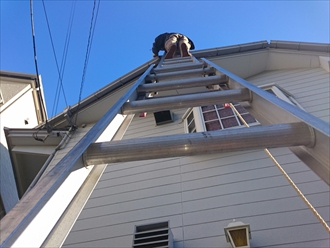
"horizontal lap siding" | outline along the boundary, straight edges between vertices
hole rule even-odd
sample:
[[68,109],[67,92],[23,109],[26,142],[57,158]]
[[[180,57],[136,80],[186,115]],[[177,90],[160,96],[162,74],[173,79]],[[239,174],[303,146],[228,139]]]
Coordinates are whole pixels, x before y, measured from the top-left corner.
[[264,72],[259,75],[246,79],[257,86],[274,83],[280,86],[292,94],[295,99],[306,111],[323,120],[329,122],[330,88],[329,73],[321,68],[315,68],[311,69],[307,69],[285,70]]
[[[271,71],[267,71],[246,80],[258,86],[274,83],[285,89],[292,94],[294,98],[306,111],[323,120],[329,123],[330,91],[330,80],[328,72],[321,68],[303,69]],[[286,160],[280,159],[279,162],[304,194],[316,209],[322,213],[322,217],[330,224],[329,216],[330,211],[329,207],[330,203],[330,196],[329,187],[306,166],[306,165],[299,161],[295,163],[286,163]],[[328,206],[324,211],[324,204]],[[320,199],[322,199],[323,204],[320,203]],[[323,198],[319,195],[324,194]]]
[[[234,219],[250,224],[252,234],[251,247],[326,247],[329,242],[329,236],[321,224],[262,149],[218,154],[110,164],[105,171],[65,242],[64,247],[131,247],[135,225],[169,221],[174,238],[175,247],[230,247],[225,238],[223,228]],[[287,148],[269,149],[275,157],[327,222],[329,222],[329,187],[322,181]],[[174,123],[156,126],[152,114],[148,113],[146,118],[135,116],[124,137],[126,139],[183,133],[183,124],[179,121],[186,110],[174,111]],[[260,84],[275,82],[286,89],[291,80],[302,74],[301,78],[311,79],[308,75],[313,74],[320,82],[315,88],[319,94],[323,94],[321,86],[325,76],[320,69],[305,70],[266,72],[252,79]],[[299,85],[308,83],[298,79],[296,87],[288,89],[294,96],[299,95],[303,99],[307,93]]]
[[173,123],[164,124],[157,127],[154,119],[153,113],[147,113],[147,117],[138,117],[138,113],[134,118],[134,124],[129,127],[123,138],[124,139],[130,139],[135,138],[148,137],[166,135],[178,134],[183,132],[183,126],[179,123],[184,113],[185,113],[186,109],[182,109],[173,111]]
[[[165,221],[170,221],[172,233],[178,240],[183,240],[182,231],[181,182],[179,158],[169,158],[164,159],[110,164],[107,168],[79,217],[67,239],[63,247],[131,247],[135,225]],[[186,109],[173,111],[173,116],[174,122],[156,127],[153,114],[149,112],[145,118],[136,115],[123,138],[126,139],[183,133],[183,124],[179,122]]]

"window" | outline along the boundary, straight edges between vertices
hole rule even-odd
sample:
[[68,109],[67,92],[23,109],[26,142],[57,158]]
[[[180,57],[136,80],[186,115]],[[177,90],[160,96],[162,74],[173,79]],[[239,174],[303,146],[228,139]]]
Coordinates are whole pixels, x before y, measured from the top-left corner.
[[188,113],[187,122],[187,129],[189,133],[197,132],[196,131],[196,126],[194,116],[193,111],[190,111],[189,115]]
[[298,107],[302,109],[304,108],[294,99],[294,98],[292,94],[291,94],[287,91],[279,86],[275,85],[276,84],[272,84],[270,85],[266,85],[259,87],[270,93],[285,101]]
[[172,248],[173,246],[173,239],[171,231],[169,228],[169,223],[167,222],[160,222],[162,223],[158,223],[136,226],[135,229],[135,233],[133,243],[133,248],[140,248],[159,247],[163,247]]
[[[207,131],[217,130],[222,129],[235,128],[245,126],[236,113],[230,106],[218,105],[212,105],[206,106],[201,107],[205,129]],[[249,125],[257,125],[260,123],[249,114],[247,110],[238,103],[233,104],[233,105],[243,118]]]
[[[215,104],[217,105],[212,105],[193,108],[188,114],[185,121],[185,126],[186,132],[190,133],[198,131],[209,131],[225,129],[234,128],[238,128],[245,127],[244,123],[240,119],[239,117],[229,104],[221,105],[223,104]],[[260,123],[242,106],[238,103],[233,103],[233,105],[242,117],[250,126],[259,125]]]
[[[205,106],[188,109],[188,111],[184,114],[183,119],[185,122],[185,131],[188,133],[218,130],[232,128],[236,128],[245,127],[244,123],[240,119],[234,110],[229,106],[225,106],[221,104],[217,104],[215,105]],[[261,88],[285,101],[298,107],[304,109],[294,98],[290,93],[279,86],[273,84],[266,85],[259,87]],[[259,125],[260,123],[239,103],[233,103],[234,106],[239,113],[242,117],[250,126]],[[229,90],[225,85],[221,85],[220,90]]]
[[[233,128],[240,128],[245,126],[239,117],[229,104],[216,104],[214,105],[195,107],[187,110],[187,111],[182,118],[185,120],[185,131],[188,133],[208,131],[219,130]],[[239,103],[233,103],[234,108],[237,110],[246,123],[250,126],[259,125],[260,123]],[[229,89],[227,84],[222,84],[216,89],[212,90],[229,90]]]

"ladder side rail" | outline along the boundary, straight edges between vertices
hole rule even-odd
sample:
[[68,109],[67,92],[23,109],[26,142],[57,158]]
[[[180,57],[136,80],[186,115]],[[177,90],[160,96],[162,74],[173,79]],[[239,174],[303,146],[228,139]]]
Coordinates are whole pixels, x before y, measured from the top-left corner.
[[[329,156],[330,144],[330,124],[302,110],[291,104],[284,101],[252,84],[227,70],[204,58],[201,59],[220,73],[228,76],[230,81],[229,84],[230,88],[247,88],[251,93],[251,99],[250,103],[253,110],[255,110],[258,115],[265,117],[267,124],[273,124],[284,123],[303,122],[313,130],[315,137],[315,143],[313,147],[305,147],[305,146],[290,148],[305,164],[329,185],[330,185],[330,160]],[[258,116],[254,117],[258,119]]]
[[165,56],[161,56],[157,58],[159,58],[159,59],[156,67],[154,68],[162,68],[162,65],[165,59]]
[[118,113],[120,113],[122,105],[128,100],[137,96],[136,89],[143,82],[154,66],[153,63],[143,74],[128,90],[107,112],[77,143],[57,164],[36,186],[29,191],[27,195],[18,202],[15,206],[1,221],[0,231],[1,235],[0,244],[4,246],[11,242],[11,238],[15,237],[16,233],[20,228],[28,225],[30,215],[37,209],[45,203],[52,194],[61,184],[74,164],[82,155],[89,146],[91,144],[98,138]]

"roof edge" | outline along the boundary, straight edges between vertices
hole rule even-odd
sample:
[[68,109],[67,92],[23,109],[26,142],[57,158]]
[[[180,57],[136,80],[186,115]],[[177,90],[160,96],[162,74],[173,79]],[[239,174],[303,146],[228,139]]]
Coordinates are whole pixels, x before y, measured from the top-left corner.
[[37,76],[34,74],[22,73],[18,72],[14,72],[2,70],[0,70],[0,77],[4,77],[13,78],[29,80],[37,80]]
[[206,49],[195,51],[191,51],[191,52],[194,56],[198,58],[205,57],[209,57],[225,55],[238,53],[256,50],[261,50],[266,49],[269,47],[269,43],[265,40],[263,41],[253,42],[241,44],[239,44],[231,46],[227,46],[210,49]]
[[[265,50],[271,48],[279,49],[300,50],[308,51],[325,52],[330,52],[330,44],[322,43],[298,42],[285,41],[275,40],[271,40],[269,43],[266,39],[261,41],[240,44],[229,46],[220,47],[209,49],[195,50],[190,52],[197,58],[220,56],[260,50]],[[144,71],[152,64],[157,62],[158,58],[154,58],[149,61],[133,70],[123,76],[108,84],[104,87],[87,97],[81,101],[78,108],[78,103],[69,108],[74,115],[77,111],[81,111],[89,105],[99,100],[111,92],[128,83],[135,78],[143,74]],[[50,123],[55,124],[59,123],[65,119],[66,109],[60,113],[49,120]],[[43,124],[40,125],[35,128],[40,128]]]
[[[121,77],[110,83],[88,96],[80,102],[80,104],[76,103],[76,104],[72,106],[68,106],[70,107],[70,112],[75,115],[77,111],[82,111],[89,105],[101,99],[109,93],[128,83],[132,80],[142,75],[148,67],[152,64],[156,63],[159,58],[153,58],[153,59],[145,63]],[[53,117],[47,121],[51,124],[55,124],[55,125],[65,118],[65,116],[67,109],[65,109],[65,110]],[[35,128],[39,128],[42,127],[45,123],[39,125]]]
[[324,52],[329,53],[330,51],[330,44],[324,43],[301,42],[285,41],[275,40],[271,40],[269,46],[270,48],[281,49],[286,49],[300,51],[309,51]]

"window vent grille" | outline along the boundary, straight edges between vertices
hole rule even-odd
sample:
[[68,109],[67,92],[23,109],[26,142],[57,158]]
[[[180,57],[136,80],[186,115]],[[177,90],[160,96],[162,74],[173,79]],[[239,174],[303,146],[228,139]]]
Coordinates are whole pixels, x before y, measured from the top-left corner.
[[169,223],[167,222],[162,222],[160,223],[149,224],[147,225],[136,226],[134,238],[133,243],[133,248],[168,248],[172,248],[173,246],[173,242],[171,230],[169,228]]

